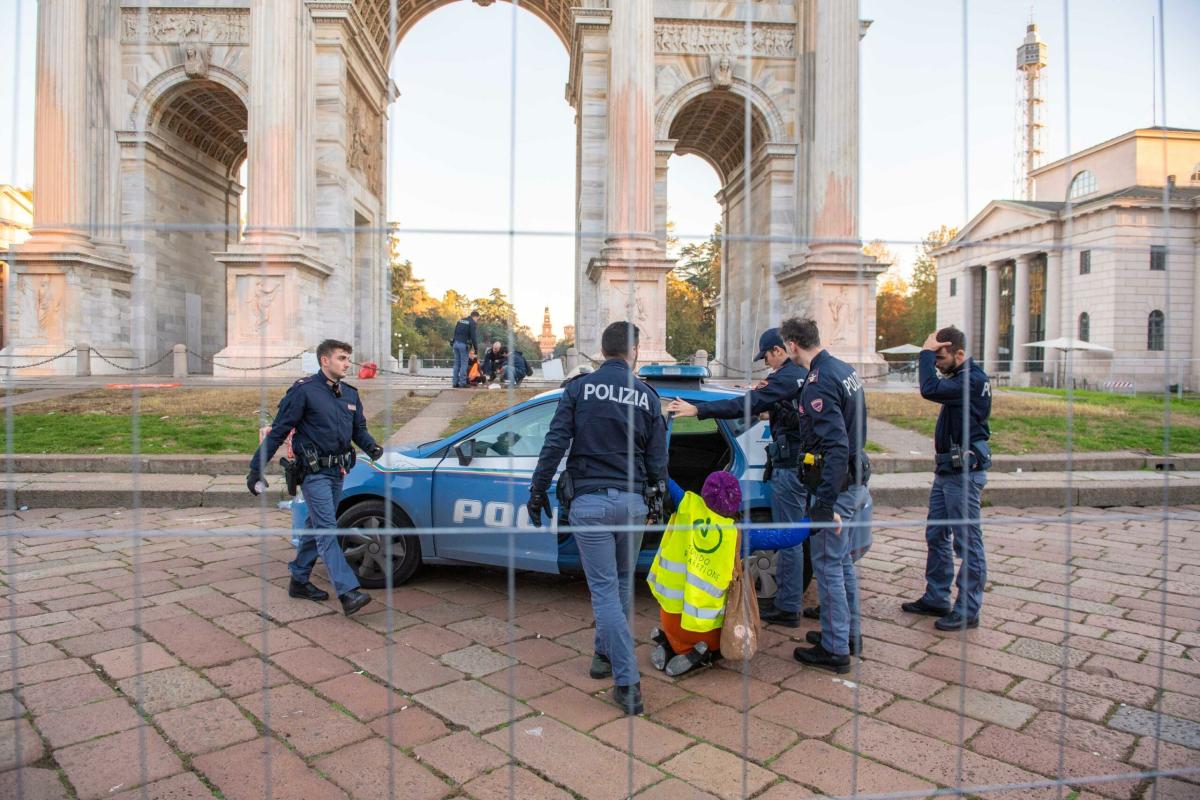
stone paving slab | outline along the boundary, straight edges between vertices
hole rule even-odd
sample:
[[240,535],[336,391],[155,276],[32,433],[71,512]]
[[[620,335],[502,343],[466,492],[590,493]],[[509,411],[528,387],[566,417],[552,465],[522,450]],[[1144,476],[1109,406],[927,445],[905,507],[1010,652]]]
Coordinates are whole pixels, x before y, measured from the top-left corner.
[[[428,567],[391,594],[396,628],[389,632],[384,592],[375,592],[376,611],[347,620],[333,606],[287,598],[287,514],[229,509],[141,509],[141,527],[169,534],[144,539],[135,554],[130,512],[118,509],[37,510],[18,520],[0,562],[0,796],[13,796],[18,766],[27,797],[140,797],[143,772],[148,796],[184,800],[220,794],[231,800],[264,797],[263,765],[269,754],[273,795],[313,798],[507,798],[512,783],[521,797],[624,798],[631,769],[635,796],[655,799],[713,797],[795,798],[853,791],[924,791],[966,785],[1048,780],[1063,766],[1080,799],[1149,797],[1151,781],[1139,778],[1085,785],[1083,778],[1149,769],[1186,770],[1200,766],[1200,509],[1173,507],[1164,581],[1163,522],[1138,518],[1139,508],[1075,510],[1090,519],[1070,525],[1072,562],[1066,566],[1068,528],[1057,507],[987,509],[990,578],[981,628],[962,634],[939,634],[928,619],[901,613],[898,603],[920,593],[924,555],[923,508],[877,507],[873,552],[860,563],[866,655],[846,677],[799,666],[790,653],[811,626],[763,629],[761,653],[747,666],[728,664],[673,680],[649,670],[646,639],[655,622],[655,604],[640,585],[634,604],[647,714],[630,722],[608,700],[608,684],[586,676],[593,641],[586,585],[578,576],[517,575],[516,625],[510,626],[503,570]],[[1200,774],[1160,778],[1159,797],[1200,797]],[[992,797],[1054,797],[1049,789],[987,792]],[[208,537],[200,528],[239,529],[247,535]]]

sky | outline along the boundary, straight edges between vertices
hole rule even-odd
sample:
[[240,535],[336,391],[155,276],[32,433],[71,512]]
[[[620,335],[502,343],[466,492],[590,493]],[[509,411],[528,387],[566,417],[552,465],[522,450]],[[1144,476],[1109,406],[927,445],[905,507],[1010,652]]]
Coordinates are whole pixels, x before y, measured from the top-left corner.
[[[1159,74],[1157,122],[1200,129],[1200,51],[1193,38],[1200,27],[1200,1],[1184,0],[861,0],[861,16],[875,20],[861,46],[861,237],[885,240],[906,268],[920,236],[942,224],[961,226],[992,198],[1012,196],[1016,108],[1015,55],[1031,13],[1048,48],[1049,65],[1044,72],[1046,162],[1153,121],[1152,16],[1165,18],[1164,79]],[[451,288],[479,297],[498,286],[515,301],[520,321],[539,332],[543,308],[549,305],[556,334],[573,314],[575,143],[574,112],[564,99],[568,65],[567,51],[548,26],[529,13],[502,2],[487,7],[457,1],[424,17],[402,40],[390,71],[401,93],[391,108],[388,147],[388,217],[403,224],[402,250],[435,295]],[[0,0],[0,118],[16,119],[16,125],[0,125],[0,182],[31,183],[35,0]],[[669,217],[684,238],[706,237],[721,214],[713,196],[719,187],[715,171],[697,157],[672,158],[669,174]],[[512,74],[514,19],[517,57],[514,105]],[[535,233],[507,236],[510,228]],[[516,147],[511,148],[514,106]],[[964,63],[964,9],[967,57]]]

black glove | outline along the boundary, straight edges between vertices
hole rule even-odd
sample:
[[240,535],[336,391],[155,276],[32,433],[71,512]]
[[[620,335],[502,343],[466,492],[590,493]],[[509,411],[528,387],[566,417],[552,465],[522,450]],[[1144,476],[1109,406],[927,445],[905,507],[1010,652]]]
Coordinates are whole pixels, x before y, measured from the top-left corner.
[[256,484],[261,481],[264,488],[269,485],[262,473],[254,471],[249,471],[246,482],[248,489],[252,495],[258,496],[261,493],[256,489]]
[[811,522],[816,523],[832,523],[834,520],[834,509],[832,505],[824,502],[819,502],[810,509],[809,516]]
[[526,506],[530,521],[535,527],[542,527],[542,522],[541,515],[543,511],[549,511],[549,505],[547,493],[543,490],[531,489],[529,499]]
[[378,461],[384,452],[384,448],[377,444],[374,447],[367,451],[367,453],[373,461]]

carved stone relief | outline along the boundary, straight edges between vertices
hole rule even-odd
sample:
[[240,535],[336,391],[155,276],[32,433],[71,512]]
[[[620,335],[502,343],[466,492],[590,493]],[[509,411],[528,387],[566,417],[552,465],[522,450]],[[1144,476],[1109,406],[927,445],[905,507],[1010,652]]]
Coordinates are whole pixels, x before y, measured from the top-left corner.
[[22,325],[34,336],[43,339],[49,343],[60,342],[64,339],[62,310],[65,296],[66,284],[65,276],[61,274],[30,274],[22,277],[21,282],[24,288],[23,309],[33,325]]
[[819,327],[822,341],[831,346],[841,345],[853,342],[857,338],[858,326],[854,292],[858,291],[858,286],[842,284],[824,284],[821,288],[821,296],[818,307],[819,315]]
[[209,54],[210,49],[209,45],[199,42],[186,42],[182,47],[184,59],[183,65],[185,73],[191,78],[206,78],[208,74]]
[[741,23],[721,24],[695,24],[661,23],[655,25],[655,48],[657,52],[685,54],[721,54],[736,55],[748,53],[755,56],[778,57],[795,57],[795,26],[771,26],[759,25],[751,28],[748,47],[745,27]]
[[382,170],[383,153],[382,148],[382,127],[378,116],[358,89],[354,87],[348,97],[347,166],[362,173],[371,192],[381,198],[383,191]]
[[198,42],[226,45],[244,45],[249,43],[249,10],[221,8],[187,9],[154,8],[145,10],[125,7],[122,11],[122,36],[125,43],[151,42],[158,43]]
[[234,276],[235,284],[235,303],[238,335],[241,339],[256,341],[260,339],[270,341],[284,339],[286,325],[291,324],[287,318],[285,277],[276,275],[239,274]]
[[728,55],[710,55],[710,75],[714,88],[727,89],[733,85],[734,70],[736,63],[736,58]]

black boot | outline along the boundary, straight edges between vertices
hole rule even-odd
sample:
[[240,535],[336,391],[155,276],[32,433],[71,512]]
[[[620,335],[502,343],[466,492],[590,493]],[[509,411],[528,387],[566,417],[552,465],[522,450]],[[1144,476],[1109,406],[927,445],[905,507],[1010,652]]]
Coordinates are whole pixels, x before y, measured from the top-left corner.
[[317,601],[324,601],[329,598],[329,594],[312,583],[308,581],[302,582],[292,579],[289,584],[288,593],[290,597],[295,598],[307,599]]
[[628,686],[614,685],[611,697],[614,703],[628,715],[640,715],[645,711],[639,682]]
[[794,658],[801,663],[830,670],[838,674],[848,674],[851,670],[851,661],[849,655],[836,655],[825,650],[821,645],[817,644],[810,648],[796,648],[794,652]]
[[950,613],[952,609],[948,607],[941,607],[932,605],[928,603],[922,598],[915,601],[907,602],[903,603],[901,607],[904,612],[928,616],[942,617]]
[[[820,631],[808,631],[805,638],[807,643],[814,645],[820,645],[822,636]],[[850,640],[849,645],[850,655],[862,654],[862,639],[861,637],[856,641]]]
[[339,597],[345,616],[350,616],[369,603],[371,599],[369,595],[356,589],[347,592]]
[[791,628],[796,628],[800,626],[801,615],[797,612],[790,612],[773,607],[760,611],[760,619],[764,622]]
[[608,657],[598,653],[594,653],[589,672],[589,676],[593,679],[604,679],[612,676],[612,667],[610,659]]

